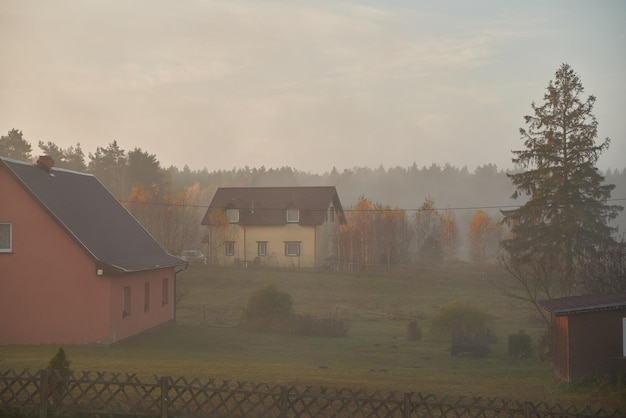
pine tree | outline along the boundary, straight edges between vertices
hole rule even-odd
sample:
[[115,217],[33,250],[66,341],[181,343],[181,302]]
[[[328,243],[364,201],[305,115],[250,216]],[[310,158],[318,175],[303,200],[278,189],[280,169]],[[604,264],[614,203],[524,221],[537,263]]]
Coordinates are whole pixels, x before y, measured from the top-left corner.
[[31,154],[32,150],[31,146],[23,137],[22,131],[14,129],[8,131],[7,135],[0,137],[0,155],[17,160],[27,161],[31,159]]
[[531,104],[535,115],[525,116],[526,129],[519,129],[525,148],[514,152],[513,162],[522,170],[508,175],[516,189],[512,198],[528,197],[521,207],[503,212],[505,224],[511,228],[511,236],[503,242],[505,253],[505,265],[522,284],[526,292],[524,298],[532,300],[537,307],[538,298],[569,295],[574,285],[579,261],[595,255],[605,247],[615,242],[611,235],[616,231],[608,223],[617,216],[622,207],[608,204],[614,185],[606,184],[596,165],[601,153],[609,147],[610,138],[596,143],[598,124],[593,113],[594,96],[583,99],[583,87],[577,74],[567,64],[563,64],[556,72],[554,81],[550,81],[542,105]]

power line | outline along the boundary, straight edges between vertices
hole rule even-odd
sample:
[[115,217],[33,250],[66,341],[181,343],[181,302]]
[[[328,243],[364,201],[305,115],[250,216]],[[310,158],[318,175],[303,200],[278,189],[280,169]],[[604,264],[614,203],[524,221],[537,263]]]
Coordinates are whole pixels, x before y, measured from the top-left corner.
[[[491,206],[467,206],[449,207],[443,208],[439,207],[433,208],[415,208],[411,209],[395,208],[382,208],[360,209],[344,209],[343,212],[408,212],[437,211],[445,211],[449,210],[454,211],[471,210],[516,209],[524,205],[493,205]],[[119,202],[126,204],[134,204],[171,207],[190,208],[208,209],[210,205],[183,204],[167,202],[146,202],[126,200],[119,200]],[[579,201],[569,201],[556,204],[534,204],[531,206],[543,206],[547,207],[552,206],[577,205],[584,205],[591,202]],[[282,211],[286,209],[282,208],[264,208],[256,207],[255,210],[261,211]],[[621,202],[626,200],[626,198],[616,198],[602,201],[602,203]],[[314,213],[317,210],[309,210]],[[324,212],[327,210],[318,210]]]

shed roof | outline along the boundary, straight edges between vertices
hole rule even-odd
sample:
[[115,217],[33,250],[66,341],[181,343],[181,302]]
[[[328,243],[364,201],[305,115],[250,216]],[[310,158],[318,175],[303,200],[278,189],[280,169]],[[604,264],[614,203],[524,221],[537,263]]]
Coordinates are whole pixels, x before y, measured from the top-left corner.
[[0,157],[0,161],[18,181],[33,197],[82,248],[95,259],[98,264],[123,272],[147,270],[184,265],[184,261],[167,253],[145,229],[117,200],[99,181],[94,175],[57,168],[48,171],[35,164],[28,163]]
[[574,296],[556,299],[541,301],[540,304],[556,315],[560,316],[577,313],[615,309],[622,308],[626,308],[626,293],[622,294],[596,295],[588,295]]
[[217,190],[201,223],[206,226],[210,223],[209,216],[210,212],[215,209],[240,209],[239,223],[246,225],[282,225],[286,223],[285,209],[296,208],[300,210],[299,225],[318,225],[323,223],[329,207],[332,203],[339,214],[340,222],[345,222],[343,211],[335,186],[309,186],[307,187],[243,187],[221,188]]

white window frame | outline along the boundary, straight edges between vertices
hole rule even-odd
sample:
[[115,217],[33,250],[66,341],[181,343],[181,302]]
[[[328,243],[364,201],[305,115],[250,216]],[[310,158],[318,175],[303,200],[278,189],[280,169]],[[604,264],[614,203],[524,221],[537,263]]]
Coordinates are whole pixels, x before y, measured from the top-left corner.
[[299,221],[299,209],[297,208],[288,208],[286,212],[286,222],[289,223],[298,223]]
[[266,256],[267,254],[267,241],[257,241],[257,255],[260,256]]
[[231,208],[226,210],[226,212],[227,218],[229,223],[237,223],[239,222],[239,218],[240,212],[239,214],[239,209],[235,209]]
[[[0,253],[8,253],[12,252],[12,224],[10,223],[4,222],[0,222],[0,229],[3,230],[5,229],[8,230],[8,245],[7,247],[3,246],[0,246]],[[2,236],[6,236],[6,231],[2,231]],[[0,241],[0,245],[3,245],[2,241],[1,243]]]
[[335,218],[335,209],[332,205],[329,210],[329,218],[330,222],[334,222]]
[[225,256],[234,256],[235,254],[235,241],[225,241],[224,245],[225,249]]
[[299,241],[285,241],[285,255],[289,257],[296,257],[300,256],[300,246],[301,242]]

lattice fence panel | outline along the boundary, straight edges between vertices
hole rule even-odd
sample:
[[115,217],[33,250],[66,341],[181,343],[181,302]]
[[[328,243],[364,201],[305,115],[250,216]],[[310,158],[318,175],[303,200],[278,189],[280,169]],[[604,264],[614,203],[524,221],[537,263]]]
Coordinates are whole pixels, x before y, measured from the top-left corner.
[[224,381],[220,384],[210,379],[205,385],[196,379],[189,381],[183,378],[170,380],[168,394],[168,410],[172,415],[193,416],[242,417],[280,416],[281,386],[273,386],[265,384],[255,384],[244,382],[236,382]]
[[555,404],[523,402],[498,398],[454,397],[392,392],[385,393],[343,388],[321,388],[287,386],[211,380],[204,382],[198,379],[155,377],[152,382],[143,382],[134,374],[95,372],[72,373],[67,376],[48,373],[45,369],[38,373],[9,371],[0,372],[0,411],[17,411],[45,416],[49,412],[70,416],[79,413],[106,415],[121,414],[128,416],[198,417],[227,418],[270,417],[275,418],[407,418],[411,417],[488,418],[496,417],[605,418],[616,418],[625,416],[619,411]]
[[40,376],[39,372],[33,373],[26,369],[19,373],[12,369],[5,371],[0,371],[0,407],[18,409],[23,411],[39,409],[40,399]]
[[[110,414],[130,414],[138,416],[145,415],[156,415],[160,413],[161,388],[159,383],[149,383],[140,381],[135,374],[99,372],[82,372],[78,373],[72,373],[68,376],[50,376],[50,390],[52,397],[49,409],[62,413],[74,413],[78,412]],[[61,388],[60,392],[55,395],[55,388]]]

